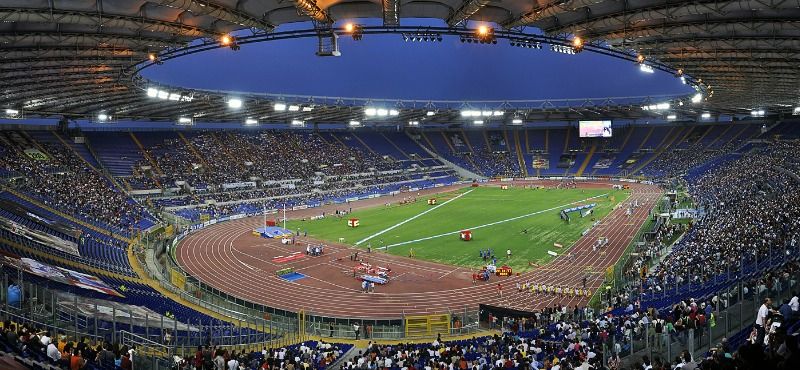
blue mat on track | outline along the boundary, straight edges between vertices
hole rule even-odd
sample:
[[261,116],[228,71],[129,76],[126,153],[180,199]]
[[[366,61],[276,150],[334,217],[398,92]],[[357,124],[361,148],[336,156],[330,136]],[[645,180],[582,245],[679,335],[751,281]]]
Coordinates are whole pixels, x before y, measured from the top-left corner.
[[282,275],[280,277],[285,280],[292,282],[302,279],[306,277],[303,273],[293,272],[288,274]]

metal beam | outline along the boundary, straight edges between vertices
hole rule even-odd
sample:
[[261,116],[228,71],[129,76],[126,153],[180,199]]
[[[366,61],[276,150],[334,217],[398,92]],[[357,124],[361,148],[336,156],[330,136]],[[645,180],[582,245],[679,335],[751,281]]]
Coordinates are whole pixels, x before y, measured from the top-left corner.
[[798,8],[797,1],[786,0],[775,3],[756,0],[702,0],[669,2],[657,1],[624,1],[614,2],[606,1],[602,3],[602,7],[587,9],[577,9],[573,12],[563,12],[538,22],[537,25],[549,33],[558,32],[568,32],[579,33],[585,30],[589,31],[597,29],[610,28],[620,29],[628,27],[633,27],[638,23],[666,19],[676,19],[680,17],[699,15],[724,15],[728,13],[740,11],[746,12],[748,17],[755,11],[764,10],[776,11],[783,9],[789,10]]
[[786,20],[782,18],[776,18],[772,19],[766,18],[761,19],[757,18],[746,19],[732,18],[733,19],[677,21],[668,19],[657,24],[638,25],[630,28],[605,30],[597,29],[586,31],[581,35],[588,39],[602,39],[610,43],[615,44],[624,41],[632,41],[651,38],[662,38],[666,39],[686,35],[704,36],[743,35],[791,35],[800,33],[800,21]]
[[451,14],[446,21],[449,27],[453,27],[460,24],[465,21],[480,10],[482,8],[488,4],[492,0],[465,0],[460,7]]
[[322,9],[317,5],[316,0],[293,0],[295,6],[301,13],[318,22],[331,24],[335,21],[330,17],[326,11]]
[[190,12],[196,15],[207,15],[239,26],[267,31],[271,31],[276,27],[264,19],[259,19],[245,12],[236,9],[232,9],[219,4],[218,2],[205,0],[148,0],[167,7],[182,9]]
[[143,33],[165,33],[190,39],[201,37],[216,37],[220,32],[186,24],[149,18],[142,16],[131,16],[111,14],[103,14],[87,11],[65,10],[49,8],[0,8],[0,22],[33,23],[62,24],[79,24],[107,30],[118,28],[131,30]]
[[400,6],[400,0],[382,0],[383,10],[383,26],[398,26],[400,23],[400,16],[399,12]]
[[65,46],[69,45],[78,47],[83,46],[88,46],[109,48],[122,47],[136,49],[157,49],[167,47],[178,47],[187,45],[188,41],[184,38],[170,37],[165,38],[153,37],[147,37],[135,34],[78,33],[46,32],[40,32],[22,32],[4,33],[0,34],[0,44],[19,46],[25,46],[56,45]]

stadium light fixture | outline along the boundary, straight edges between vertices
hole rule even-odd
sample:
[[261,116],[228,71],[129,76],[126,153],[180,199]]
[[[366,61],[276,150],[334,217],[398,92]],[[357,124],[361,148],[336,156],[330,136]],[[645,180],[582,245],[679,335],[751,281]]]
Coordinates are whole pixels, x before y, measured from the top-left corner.
[[158,93],[158,98],[160,99],[167,100],[169,97],[169,92],[161,90],[159,90]]
[[228,100],[228,107],[233,109],[237,109],[242,107],[243,103],[241,99],[235,98]]
[[793,115],[800,115],[800,106],[793,108]]
[[676,70],[675,75],[677,77],[682,77],[684,72],[683,73],[683,69],[680,68]]
[[377,109],[375,108],[366,108],[365,111],[365,115],[370,117],[378,115],[377,114]]
[[692,97],[691,102],[696,104],[701,102],[703,97],[702,93],[697,93]]
[[711,118],[711,114],[707,112],[703,113],[701,115],[702,120],[703,119],[709,119]]
[[358,121],[350,121],[349,124],[349,126],[354,127],[359,126],[362,124]]
[[512,122],[512,124],[522,124],[523,122],[523,120],[521,119],[513,119]]
[[435,112],[433,111],[427,111],[426,114],[426,116],[431,117],[429,116],[434,116],[435,114]]
[[651,74],[655,73],[655,71],[651,66],[644,64],[640,64],[640,71]]
[[419,125],[419,121],[410,121],[407,123],[411,126],[417,126]]
[[637,55],[636,59],[637,63],[642,64],[644,63],[646,59],[644,55],[642,54],[637,54]]
[[399,115],[399,111],[394,109],[390,109],[392,110],[389,110],[389,115],[392,116],[397,116]]
[[300,106],[296,105],[289,105],[288,107],[288,111],[292,112],[296,112],[300,110]]
[[676,118],[678,117],[674,114],[671,114],[667,116],[667,120],[671,120],[670,121],[678,119]]
[[110,117],[105,113],[99,113],[97,119],[98,117],[98,121],[104,122],[108,120]]
[[10,109],[6,109],[5,112],[6,114],[12,116],[17,115],[19,114],[19,110],[8,108]]
[[484,121],[482,120],[475,120],[472,122],[476,125],[483,125],[484,123]]
[[304,126],[304,121],[300,120],[292,120],[291,123],[292,126]]
[[481,111],[475,110],[462,110],[461,112],[461,116],[464,117],[480,117],[482,113]]
[[245,121],[245,125],[251,126],[253,125],[257,125],[259,121],[253,118],[247,118]]
[[377,109],[376,114],[377,112],[377,116],[382,117],[388,116],[389,112],[387,109],[385,109],[379,108],[381,109]]
[[584,42],[582,38],[578,36],[575,36],[572,41],[572,49],[573,49],[575,53],[579,53],[583,50],[584,44]]
[[148,88],[146,93],[148,97],[153,97],[153,98],[158,96],[158,90],[154,88]]
[[313,107],[309,106],[304,106],[303,108],[302,106],[302,111],[305,112],[309,112],[313,110]]
[[285,104],[281,103],[276,103],[273,105],[273,109],[276,111],[285,111],[287,107]]
[[192,118],[186,117],[180,117],[177,122],[182,125],[191,125],[193,121]]
[[751,110],[750,114],[754,117],[762,117],[765,115],[765,111],[762,109],[758,109],[760,110]]
[[503,111],[493,111],[492,114],[494,116],[503,116],[505,112]]
[[174,101],[178,101],[181,99],[181,95],[178,93],[170,93],[169,97],[168,95],[168,100]]
[[685,85],[686,83],[686,81],[685,76],[682,76],[680,77],[681,83]]
[[481,114],[482,116],[487,117],[493,116],[492,115],[492,111],[482,111]]

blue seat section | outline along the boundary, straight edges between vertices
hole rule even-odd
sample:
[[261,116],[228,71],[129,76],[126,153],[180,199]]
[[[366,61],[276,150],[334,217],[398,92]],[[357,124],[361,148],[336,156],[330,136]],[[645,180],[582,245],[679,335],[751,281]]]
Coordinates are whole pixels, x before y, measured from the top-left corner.
[[133,176],[133,166],[144,158],[140,150],[127,132],[88,132],[87,137],[99,160],[111,174],[113,176]]

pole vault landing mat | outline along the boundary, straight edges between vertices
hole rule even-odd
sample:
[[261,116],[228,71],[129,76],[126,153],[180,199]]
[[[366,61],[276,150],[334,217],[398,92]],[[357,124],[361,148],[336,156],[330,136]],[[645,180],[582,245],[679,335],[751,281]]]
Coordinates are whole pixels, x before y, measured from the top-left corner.
[[293,272],[288,274],[282,275],[279,277],[287,281],[292,282],[302,279],[306,277],[303,273]]
[[273,257],[272,262],[277,263],[284,263],[301,259],[305,257],[303,253],[298,251],[291,254],[287,256],[279,256]]
[[292,232],[290,230],[279,227],[273,226],[268,226],[266,227],[258,227],[253,230],[253,235],[260,236],[267,238],[275,238],[288,237],[292,236]]

